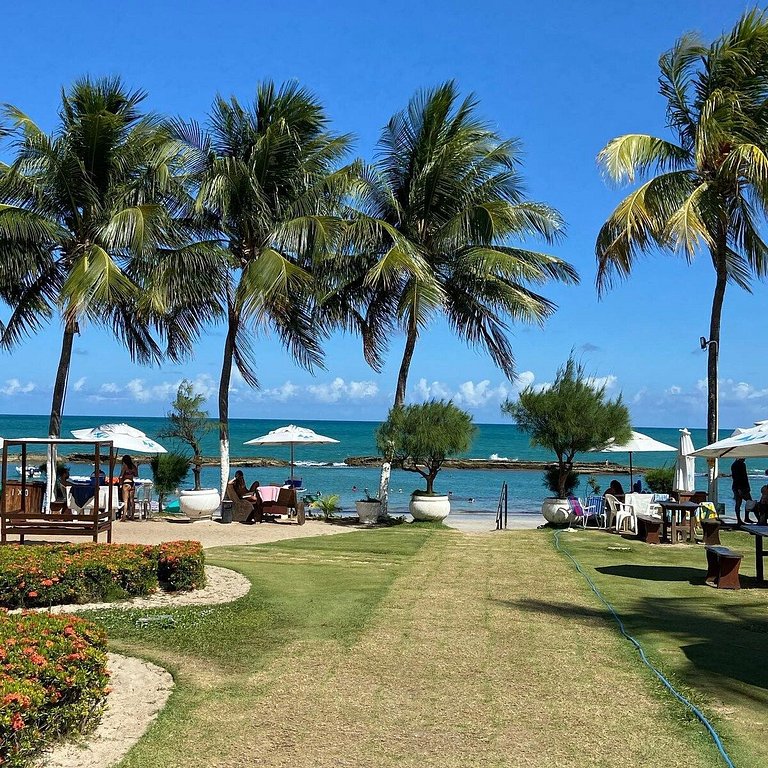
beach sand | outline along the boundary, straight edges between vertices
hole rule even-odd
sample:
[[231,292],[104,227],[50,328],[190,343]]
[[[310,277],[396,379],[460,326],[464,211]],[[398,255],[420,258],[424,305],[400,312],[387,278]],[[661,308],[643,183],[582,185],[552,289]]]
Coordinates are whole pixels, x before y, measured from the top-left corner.
[[[487,516],[479,516],[456,514],[452,514],[444,521],[447,526],[468,533],[495,533],[495,522]],[[509,514],[507,520],[507,530],[528,530],[537,528],[545,524],[546,520],[540,515],[528,514]]]

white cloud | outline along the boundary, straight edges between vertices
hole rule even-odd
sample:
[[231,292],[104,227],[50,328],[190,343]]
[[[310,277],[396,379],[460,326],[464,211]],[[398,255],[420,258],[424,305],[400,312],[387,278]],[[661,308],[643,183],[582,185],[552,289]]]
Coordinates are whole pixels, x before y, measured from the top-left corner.
[[614,389],[618,381],[618,377],[610,373],[610,375],[599,377],[591,377],[587,380],[590,385],[596,388],[604,387],[608,391]]
[[330,403],[339,401],[343,397],[358,400],[374,397],[378,394],[378,385],[371,381],[354,381],[346,382],[342,377],[338,377],[329,383],[308,385],[305,390],[321,402]]
[[[115,382],[104,382],[99,388],[97,395],[91,397],[95,400],[131,400],[143,403],[158,401],[169,403],[175,398],[179,386],[183,380],[183,377],[172,381],[162,382],[155,384],[147,384],[144,378],[133,378],[124,385],[120,385]],[[207,374],[200,374],[190,380],[195,393],[201,394],[208,399],[216,390],[216,386],[211,376]],[[85,377],[74,386],[85,381]]]
[[429,384],[425,378],[421,378],[416,385],[416,391],[420,400],[437,399],[453,399],[453,394],[446,384],[435,381]]
[[286,381],[281,385],[277,387],[259,390],[255,393],[256,399],[273,399],[281,402],[285,402],[299,394],[300,388],[290,381]]
[[36,384],[32,382],[28,382],[23,385],[18,378],[14,378],[5,380],[5,386],[0,387],[0,394],[7,396],[12,396],[20,394],[28,394],[36,389]]
[[680,395],[683,391],[681,387],[677,385],[672,385],[665,391],[670,395]]
[[520,373],[516,376],[515,383],[515,387],[520,390],[522,390],[534,383],[535,378],[535,374],[531,371],[527,370]]
[[485,406],[490,400],[499,403],[506,399],[509,393],[507,389],[503,384],[492,388],[489,380],[484,380],[478,383],[468,381],[461,384],[456,395],[455,400],[457,404],[473,407],[478,407]]
[[104,394],[115,394],[120,392],[121,388],[117,384],[113,382],[103,383],[100,388],[99,391]]

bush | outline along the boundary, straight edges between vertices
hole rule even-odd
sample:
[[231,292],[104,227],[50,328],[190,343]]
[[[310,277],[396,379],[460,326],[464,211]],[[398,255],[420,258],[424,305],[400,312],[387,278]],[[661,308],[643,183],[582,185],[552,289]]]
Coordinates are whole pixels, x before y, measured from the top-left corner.
[[[552,465],[545,468],[543,484],[548,490],[559,498],[568,498],[578,486],[580,482],[580,477],[579,473],[572,469],[568,471],[564,479],[561,476],[559,465]],[[559,496],[561,489],[561,482],[563,483],[562,488],[566,496]]]
[[204,555],[198,542],[173,542],[159,547],[123,544],[99,544],[37,545],[33,547],[16,544],[0,547],[0,605],[7,608],[30,607],[45,607],[58,604],[109,601],[150,594],[161,584],[172,591],[193,589],[204,584]]
[[664,467],[652,469],[645,471],[645,482],[652,492],[672,494],[675,470],[674,467]]
[[105,636],[96,626],[82,619],[66,615],[34,614],[10,615],[0,610],[0,764],[7,768],[20,768],[27,765],[47,745],[63,737],[88,731],[97,723],[109,691]]
[[167,591],[189,591],[204,587],[206,582],[204,567],[204,556],[202,545],[195,541],[178,541],[161,544],[158,548],[159,552],[157,575],[161,587]]

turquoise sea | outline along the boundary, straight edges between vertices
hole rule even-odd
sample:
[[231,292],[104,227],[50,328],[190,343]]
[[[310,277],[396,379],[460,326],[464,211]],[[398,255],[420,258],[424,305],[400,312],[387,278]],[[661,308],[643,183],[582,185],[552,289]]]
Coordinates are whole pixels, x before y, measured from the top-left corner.
[[[343,509],[353,509],[355,500],[362,497],[366,487],[374,494],[378,487],[379,470],[372,468],[347,467],[343,462],[347,456],[376,455],[374,434],[379,422],[319,421],[300,421],[301,425],[338,440],[339,444],[296,446],[296,471],[307,491],[340,494]],[[443,469],[437,479],[436,490],[451,493],[453,511],[467,514],[486,514],[495,511],[502,483],[509,483],[509,513],[537,513],[545,493],[540,471],[490,470],[459,470]],[[479,424],[477,435],[467,456],[473,458],[501,458],[544,461],[553,459],[547,452],[530,446],[528,436],[512,424]],[[287,422],[259,419],[234,419],[230,422],[232,457],[262,456],[289,459],[289,446],[264,447],[243,445],[246,441],[281,426]],[[115,416],[107,417],[65,416],[61,435],[69,436],[70,430],[91,427],[110,422],[126,422],[155,438],[166,421],[162,418]],[[0,415],[0,437],[42,437],[47,433],[48,417]],[[394,469],[391,484],[391,512],[406,512],[410,491],[422,485],[420,476]],[[258,480],[262,483],[282,483],[288,475],[288,468],[256,468],[245,470],[247,482]],[[633,465],[650,467],[674,464],[675,453],[634,454]],[[677,429],[636,427],[642,432],[662,442],[676,446],[680,437]],[[754,493],[763,483],[768,460],[748,461]],[[203,440],[204,455],[218,455],[218,431],[213,429]],[[592,454],[580,458],[591,461],[605,459],[624,464],[629,463],[627,454]],[[706,489],[706,466],[704,460],[697,460],[697,489]],[[204,485],[218,486],[218,468],[203,468]],[[731,508],[730,479],[722,479],[719,498]],[[707,443],[705,429],[691,429],[694,445],[699,448]],[[596,475],[597,482],[604,488],[613,476]],[[142,465],[140,475],[151,477],[149,468]],[[621,483],[628,489],[628,476],[620,476]],[[170,448],[173,441],[160,439],[161,443]],[[584,476],[578,494],[585,494]],[[728,462],[720,471],[730,471]],[[730,432],[724,430],[720,435],[725,438]]]

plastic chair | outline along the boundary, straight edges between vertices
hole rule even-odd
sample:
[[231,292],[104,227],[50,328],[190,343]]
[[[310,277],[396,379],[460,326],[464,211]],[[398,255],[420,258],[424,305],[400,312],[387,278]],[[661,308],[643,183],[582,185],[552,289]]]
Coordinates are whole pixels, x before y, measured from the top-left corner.
[[[637,520],[633,506],[620,501],[614,496],[610,494],[605,494],[605,501],[608,507],[609,512],[613,515],[613,526],[618,533],[627,532],[637,535],[638,531]],[[623,527],[628,524],[626,528]]]
[[154,487],[152,483],[141,483],[135,490],[135,516],[139,519],[143,518],[148,519],[151,517],[152,511],[153,489]]

